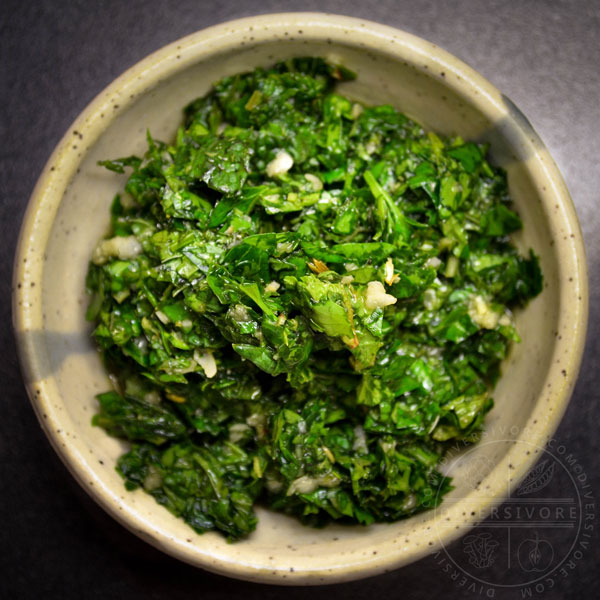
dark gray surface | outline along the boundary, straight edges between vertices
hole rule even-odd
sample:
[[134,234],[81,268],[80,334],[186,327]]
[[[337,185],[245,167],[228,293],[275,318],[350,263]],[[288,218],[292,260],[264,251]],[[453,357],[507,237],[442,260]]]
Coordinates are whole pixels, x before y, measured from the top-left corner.
[[[585,234],[590,271],[591,311],[587,351],[573,399],[556,437],[580,462],[594,493],[600,492],[599,363],[600,314],[599,309],[600,219],[596,203],[600,178],[600,81],[597,68],[600,46],[600,3],[593,1],[430,1],[264,1],[216,2],[140,0],[91,2],[5,1],[0,9],[1,88],[0,233],[2,237],[1,320],[3,407],[0,420],[0,598],[182,598],[196,595],[211,599],[226,598],[325,598],[332,593],[358,599],[374,596],[390,598],[483,597],[480,588],[470,591],[449,577],[437,559],[431,557],[382,577],[326,588],[276,588],[233,581],[193,569],[159,553],[116,525],[82,493],[53,453],[38,425],[21,382],[10,325],[10,282],[14,249],[22,216],[39,172],[65,130],[90,100],[127,67],[163,45],[193,31],[229,19],[261,13],[291,10],[323,10],[362,17],[398,27],[437,43],[473,66],[516,102],[527,115],[551,151],[570,188]],[[561,598],[600,598],[600,584],[598,540],[596,536],[566,577],[556,578],[534,597]],[[509,584],[515,575],[497,563],[487,574]],[[543,498],[560,497],[564,484],[556,479],[540,493]],[[493,588],[495,598],[521,598],[523,591]],[[458,552],[460,541],[449,550]]]

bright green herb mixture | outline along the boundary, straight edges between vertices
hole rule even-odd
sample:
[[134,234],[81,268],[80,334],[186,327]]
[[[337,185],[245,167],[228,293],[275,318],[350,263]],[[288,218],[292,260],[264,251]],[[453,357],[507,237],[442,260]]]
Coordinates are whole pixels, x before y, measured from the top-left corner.
[[437,137],[389,106],[366,107],[334,93],[336,81],[353,78],[352,72],[308,57],[220,80],[209,94],[185,107],[184,121],[171,145],[149,138],[147,154],[101,163],[118,174],[130,169],[124,195],[114,198],[110,236],[95,249],[86,283],[92,299],[87,313],[117,389],[100,395],[95,424],[134,444],[117,464],[129,490],[140,487],[199,532],[216,528],[233,540],[246,536],[257,526],[253,506],[258,502],[317,525],[335,519],[363,523],[394,521],[435,505],[451,485],[435,468],[447,448],[458,440],[475,441],[492,402],[490,393],[510,343],[518,340],[510,312],[541,291],[542,279],[536,256],[521,257],[507,239],[522,223],[511,207],[504,172],[487,164],[484,145]]

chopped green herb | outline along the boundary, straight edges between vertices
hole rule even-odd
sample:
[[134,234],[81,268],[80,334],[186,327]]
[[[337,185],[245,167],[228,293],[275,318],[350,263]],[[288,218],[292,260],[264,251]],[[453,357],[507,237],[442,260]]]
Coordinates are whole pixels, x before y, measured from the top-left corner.
[[197,531],[220,530],[232,541],[248,535],[257,525],[252,506],[258,502],[318,525],[334,520],[366,524],[400,519],[436,505],[452,485],[436,468],[447,449],[458,441],[476,442],[492,402],[491,394],[510,344],[519,340],[511,314],[542,290],[542,275],[534,252],[522,257],[507,237],[522,225],[511,205],[504,172],[486,162],[486,146],[429,133],[390,106],[367,107],[336,94],[334,85],[354,74],[320,59],[301,58],[223,79],[205,96],[185,107],[183,123],[171,145],[149,137],[145,156],[102,161],[103,167],[129,175],[123,194],[113,200],[111,232],[95,249],[86,282],[91,298],[87,315],[117,389],[98,396],[99,410],[92,423],[134,443],[116,467],[130,490],[140,487]]

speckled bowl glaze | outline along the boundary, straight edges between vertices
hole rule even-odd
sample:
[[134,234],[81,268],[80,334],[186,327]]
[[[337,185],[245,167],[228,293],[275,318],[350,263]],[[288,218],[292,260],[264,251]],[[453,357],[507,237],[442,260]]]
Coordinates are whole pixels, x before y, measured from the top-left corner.
[[[85,109],[54,151],[33,192],[21,232],[14,273],[14,322],[26,385],[40,423],[57,452],[78,481],[101,506],[134,533],[160,549],[188,563],[229,576],[268,583],[316,584],[361,578],[400,567],[449,542],[485,516],[524,477],[561,419],[576,379],[584,343],[588,301],[586,264],[580,229],[567,189],[547,150],[520,111],[490,83],[459,60],[429,42],[391,28],[347,17],[310,13],[265,15],[222,24],[189,36],[154,53],[124,73]],[[523,251],[531,247],[540,255],[546,285],[543,293],[516,317],[523,342],[513,348],[495,393],[496,407],[488,417],[485,442],[474,449],[468,478],[459,469],[453,472],[456,488],[444,503],[444,511],[430,511],[401,522],[366,527],[333,525],[320,530],[303,527],[294,519],[258,508],[259,528],[245,541],[229,545],[219,534],[198,535],[142,492],[127,493],[113,465],[126,446],[89,423],[96,406],[94,396],[110,386],[83,315],[87,302],[83,284],[94,242],[108,229],[110,202],[125,179],[96,166],[97,160],[143,152],[147,127],[158,139],[173,136],[185,103],[206,92],[218,78],[297,55],[317,55],[334,58],[358,73],[357,81],[343,84],[344,94],[371,103],[391,103],[433,130],[491,143],[493,161],[507,169],[511,192],[525,227],[515,241]]]

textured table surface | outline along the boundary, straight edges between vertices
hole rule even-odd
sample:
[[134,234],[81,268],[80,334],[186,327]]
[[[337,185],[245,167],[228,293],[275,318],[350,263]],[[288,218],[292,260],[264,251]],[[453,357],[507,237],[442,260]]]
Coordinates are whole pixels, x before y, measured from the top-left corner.
[[[184,598],[198,596],[212,600],[226,597],[263,598],[326,598],[330,593],[352,598],[496,597],[600,598],[600,549],[597,533],[564,573],[532,588],[473,585],[449,574],[438,557],[429,557],[397,571],[363,581],[316,589],[271,587],[229,580],[183,565],[151,548],[113,522],[79,489],[51,449],[37,423],[21,381],[10,324],[10,283],[13,257],[19,226],[30,194],[42,167],[65,130],[91,99],[125,69],[158,48],[186,34],[226,20],[261,13],[297,10],[320,10],[366,18],[401,28],[438,44],[473,66],[517,103],[531,121],[553,155],[568,184],[579,215],[587,247],[590,274],[591,308],[587,348],[578,385],[556,438],[577,460],[594,495],[600,493],[599,370],[600,332],[600,213],[597,208],[600,179],[600,78],[597,65],[600,54],[600,3],[594,0],[453,1],[329,0],[282,1],[106,0],[102,2],[5,0],[0,8],[1,136],[0,180],[1,290],[2,408],[0,432],[0,598]],[[485,577],[504,584],[517,583],[519,574],[498,563],[485,571]],[[561,482],[555,481],[539,493],[549,500],[562,495]],[[594,508],[589,508],[591,525],[599,528]],[[567,553],[568,548],[555,545],[553,551]],[[448,552],[459,552],[460,540]]]

